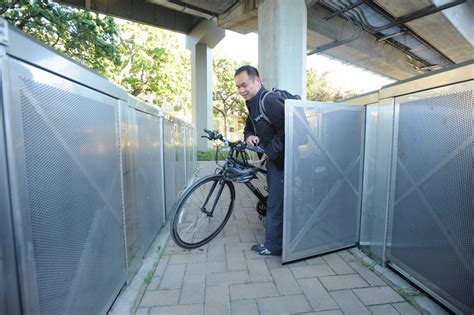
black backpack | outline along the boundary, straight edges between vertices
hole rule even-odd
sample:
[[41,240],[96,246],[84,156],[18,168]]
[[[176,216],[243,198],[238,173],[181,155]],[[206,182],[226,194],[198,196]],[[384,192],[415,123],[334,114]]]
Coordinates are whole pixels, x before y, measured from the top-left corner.
[[261,116],[256,119],[262,118],[269,123],[272,124],[272,123],[266,112],[264,104],[264,101],[267,95],[271,93],[275,93],[277,94],[284,99],[284,100],[289,99],[301,100],[301,97],[298,95],[294,95],[285,90],[282,90],[274,88],[273,87],[272,91],[269,91],[263,95],[259,102],[259,107],[260,115]]

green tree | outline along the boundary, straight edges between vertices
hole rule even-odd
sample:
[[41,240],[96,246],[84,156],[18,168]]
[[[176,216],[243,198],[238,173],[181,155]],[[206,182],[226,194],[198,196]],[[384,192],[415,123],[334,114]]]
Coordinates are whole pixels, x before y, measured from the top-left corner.
[[332,86],[330,84],[327,79],[328,73],[319,74],[316,70],[311,68],[312,69],[307,70],[307,79],[306,83],[307,91],[307,99],[312,100],[324,102],[334,102],[356,95],[356,93],[352,91],[343,91]]
[[57,4],[47,0],[12,0],[0,0],[0,14],[13,25],[59,51],[91,68],[121,85],[131,94],[149,102],[161,105],[169,104],[169,110],[190,113],[191,109],[190,55],[178,47],[179,40],[176,34],[152,27],[129,22],[118,22],[113,18]]
[[239,65],[236,61],[215,56],[213,63],[214,76],[213,103],[214,115],[221,115],[224,123],[224,134],[227,139],[229,132],[228,123],[231,118],[236,119],[238,124],[242,124],[245,120],[246,108],[244,101],[237,92],[235,85],[234,74]]
[[109,75],[112,68],[118,66],[121,62],[119,53],[120,39],[116,23],[113,18],[101,16],[93,13],[64,6],[45,0],[16,0],[12,1],[0,0],[0,13],[2,17],[18,28],[59,51],[86,65],[104,75]]
[[191,108],[190,54],[179,48],[177,34],[157,28],[140,24],[127,22],[119,25],[122,36],[122,44],[119,51],[125,60],[115,72],[112,79],[126,88],[129,93],[142,99],[159,105],[172,104],[171,109],[189,112]]

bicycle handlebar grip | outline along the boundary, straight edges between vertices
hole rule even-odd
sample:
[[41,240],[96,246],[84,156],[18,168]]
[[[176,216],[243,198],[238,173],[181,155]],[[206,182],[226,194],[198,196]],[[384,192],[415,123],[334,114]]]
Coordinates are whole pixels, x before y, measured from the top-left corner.
[[211,140],[223,139],[222,138],[222,134],[221,136],[218,132],[209,130],[210,129],[203,128],[204,132],[205,132],[210,136],[203,136],[206,137]]
[[261,147],[257,146],[247,145],[246,148],[247,149],[254,152],[259,153],[264,153],[264,151]]

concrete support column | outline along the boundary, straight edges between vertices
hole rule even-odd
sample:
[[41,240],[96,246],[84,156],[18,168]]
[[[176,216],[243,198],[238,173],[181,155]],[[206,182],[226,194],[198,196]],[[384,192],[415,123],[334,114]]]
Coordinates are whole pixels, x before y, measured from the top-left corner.
[[212,79],[213,75],[212,58],[212,50],[206,44],[197,44],[192,50],[192,105],[192,121],[196,128],[198,138],[197,139],[197,150],[206,150],[211,147],[212,143],[206,139],[199,136],[203,134],[203,128],[213,130],[212,96],[213,90],[213,83]]
[[196,127],[197,139],[197,150],[206,150],[211,147],[212,143],[206,139],[200,138],[204,128],[213,130],[213,116],[212,105],[213,87],[212,80],[213,74],[212,49],[225,37],[225,30],[218,27],[215,21],[203,20],[186,36],[186,47],[192,52],[192,124]]
[[273,87],[287,90],[291,93],[300,95],[304,100],[306,97],[306,58],[307,36],[307,12],[305,0],[262,0],[258,7],[259,60],[259,69],[264,85],[269,89]]

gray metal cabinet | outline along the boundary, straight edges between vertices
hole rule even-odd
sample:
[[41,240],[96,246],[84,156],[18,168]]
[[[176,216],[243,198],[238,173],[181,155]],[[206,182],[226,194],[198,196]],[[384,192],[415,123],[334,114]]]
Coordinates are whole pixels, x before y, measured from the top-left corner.
[[118,100],[55,74],[8,56],[3,58],[2,86],[5,140],[12,215],[22,308],[27,313],[94,313],[106,311],[123,285],[125,277],[125,264],[122,221],[120,158],[117,133]]

